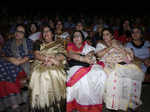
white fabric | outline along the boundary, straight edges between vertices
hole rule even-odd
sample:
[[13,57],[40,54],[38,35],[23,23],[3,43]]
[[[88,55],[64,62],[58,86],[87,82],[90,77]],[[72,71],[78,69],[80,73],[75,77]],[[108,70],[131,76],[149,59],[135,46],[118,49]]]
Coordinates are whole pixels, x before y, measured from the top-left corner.
[[65,39],[71,35],[67,32],[65,32],[59,36],[63,39]]
[[[122,53],[113,49],[112,49],[102,57],[101,60],[104,61],[105,65],[105,66],[104,70],[108,73],[108,77],[106,81],[106,85],[104,97],[105,100],[104,101],[106,105],[106,108],[114,110],[122,110],[126,111],[129,108],[135,109],[137,107],[141,104],[140,98],[141,92],[141,88],[142,82],[144,79],[144,73],[134,64],[129,64],[121,65],[116,63],[122,60],[121,59],[120,57],[124,57],[126,56]],[[97,52],[104,49],[106,46],[102,45],[104,44],[99,43],[96,47],[96,52]],[[130,49],[125,49],[129,52],[131,52]],[[124,62],[124,59],[123,60]],[[111,66],[112,65],[114,66]]]
[[118,110],[122,110],[126,111],[128,107],[129,108],[135,109],[137,107],[141,104],[140,98],[141,94],[141,90],[142,82],[144,79],[144,74],[136,65],[132,64],[122,65],[117,64],[111,73],[111,75],[110,73],[106,82],[105,97],[104,96],[106,107],[109,109]]
[[[67,87],[67,102],[70,102],[74,100],[74,99],[76,100],[78,104],[83,105],[89,105],[102,104],[103,98],[104,88],[104,84],[106,79],[106,75],[104,71],[103,72],[103,68],[99,65],[93,65],[91,70],[75,84],[71,87]],[[69,80],[72,75],[80,68],[82,67],[80,66],[76,66],[72,67],[68,73],[69,75],[67,80]]]
[[28,38],[35,42],[37,40],[40,38],[41,32],[37,32],[35,33],[30,35]]
[[[74,99],[76,100],[78,104],[83,105],[89,105],[102,104],[103,101],[104,85],[106,78],[107,77],[103,69],[100,65],[96,64],[94,64],[89,72],[84,76],[77,82],[71,87],[67,87],[67,102],[70,102],[74,100]],[[68,81],[69,81],[72,76],[73,76],[75,72],[81,68],[83,66],[74,66],[73,68],[72,66],[68,72],[67,82]],[[82,54],[85,55],[89,53],[91,51],[95,51],[95,48],[87,44],[86,44],[84,48],[83,49]]]
[[95,48],[87,44],[86,44],[83,49],[81,54],[83,55],[87,55],[89,52],[94,51],[95,53]]
[[96,49],[95,51],[97,54],[97,52],[102,50],[107,47],[103,44],[101,43],[99,43],[96,45]]

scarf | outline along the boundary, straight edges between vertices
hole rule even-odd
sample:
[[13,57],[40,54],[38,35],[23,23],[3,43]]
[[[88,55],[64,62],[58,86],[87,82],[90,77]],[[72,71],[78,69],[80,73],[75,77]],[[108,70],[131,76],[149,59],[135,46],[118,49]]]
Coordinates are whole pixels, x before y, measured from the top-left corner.
[[[13,39],[12,43],[11,44],[11,50],[13,54],[14,57],[17,58],[22,58],[20,55],[19,48],[18,48],[16,43],[16,39]],[[25,62],[24,64],[20,65],[21,67],[26,73],[28,76],[30,73],[30,66],[29,62]],[[25,50],[25,55],[29,54],[28,53],[28,50],[26,40],[24,37],[22,41],[24,42],[22,42],[23,48],[24,52]]]

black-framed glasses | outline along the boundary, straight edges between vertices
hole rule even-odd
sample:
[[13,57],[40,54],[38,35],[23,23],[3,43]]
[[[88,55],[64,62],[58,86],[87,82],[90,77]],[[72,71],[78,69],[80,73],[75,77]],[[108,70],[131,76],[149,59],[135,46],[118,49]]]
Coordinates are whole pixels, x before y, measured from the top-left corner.
[[21,34],[25,34],[25,32],[21,31],[16,31],[16,32]]

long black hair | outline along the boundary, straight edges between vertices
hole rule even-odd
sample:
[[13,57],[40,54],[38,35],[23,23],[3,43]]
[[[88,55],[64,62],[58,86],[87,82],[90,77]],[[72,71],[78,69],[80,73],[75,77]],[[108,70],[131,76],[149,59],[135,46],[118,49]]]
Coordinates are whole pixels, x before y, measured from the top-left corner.
[[123,25],[125,21],[129,21],[129,25],[131,29],[132,27],[132,25],[130,20],[129,19],[125,19],[121,21],[120,27],[118,31],[119,35],[120,36],[124,34],[128,37],[131,37],[131,31],[126,30],[128,31],[124,31],[123,26]]

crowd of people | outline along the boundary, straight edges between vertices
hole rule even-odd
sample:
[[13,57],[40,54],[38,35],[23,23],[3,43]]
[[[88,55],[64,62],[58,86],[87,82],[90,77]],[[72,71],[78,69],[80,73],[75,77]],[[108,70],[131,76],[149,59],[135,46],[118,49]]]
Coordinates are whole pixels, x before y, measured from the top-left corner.
[[[1,19],[0,44],[0,112],[24,112],[22,111],[31,112],[115,112],[126,112],[128,111],[141,112],[141,104],[142,106],[141,95],[142,83],[146,75],[150,74],[150,43],[148,38],[144,36],[150,32],[148,17],[145,16],[141,17],[128,16],[130,17],[118,16],[101,16],[87,17],[83,15],[78,16],[69,16],[65,17],[59,16],[53,17],[43,16],[45,17],[36,16],[32,17],[20,16],[16,16],[9,19]],[[23,105],[25,105],[25,109],[19,108]]]

